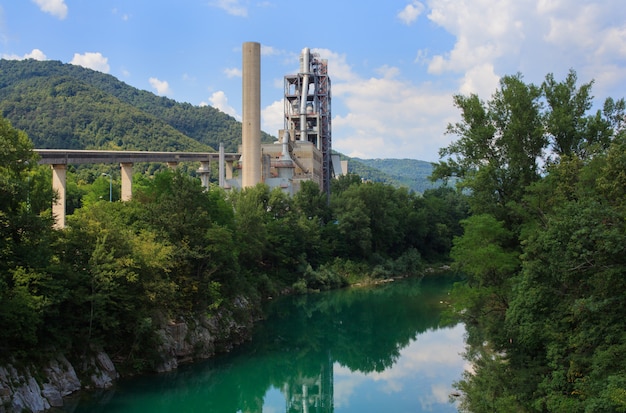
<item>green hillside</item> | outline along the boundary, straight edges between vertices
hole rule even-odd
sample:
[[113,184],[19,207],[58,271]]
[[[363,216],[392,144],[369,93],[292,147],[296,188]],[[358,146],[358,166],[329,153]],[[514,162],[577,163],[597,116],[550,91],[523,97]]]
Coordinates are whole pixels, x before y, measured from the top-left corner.
[[[13,60],[0,60],[0,112],[17,128],[25,131],[38,148],[97,149],[133,149],[137,150],[192,151],[215,150],[223,141],[227,152],[236,152],[241,140],[241,123],[235,119],[210,106],[201,107],[179,102],[131,87],[112,76],[78,66],[54,61],[37,61],[32,59],[19,61]],[[275,139],[265,132],[262,136],[263,142],[270,142]]]
[[441,183],[433,183],[428,178],[432,172],[433,167],[431,163],[424,161],[409,159],[368,159],[352,158],[349,163],[349,171],[358,175],[365,179],[377,182],[381,182],[397,186],[403,186],[417,192],[422,193],[426,190],[441,186]]

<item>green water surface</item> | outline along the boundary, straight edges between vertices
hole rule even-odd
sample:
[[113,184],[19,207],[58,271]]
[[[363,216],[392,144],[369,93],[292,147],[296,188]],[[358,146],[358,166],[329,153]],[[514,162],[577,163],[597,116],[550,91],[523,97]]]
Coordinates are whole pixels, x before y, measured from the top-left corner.
[[407,279],[375,287],[357,288],[279,299],[269,305],[267,320],[257,325],[252,340],[229,354],[216,357],[208,361],[185,366],[172,373],[122,380],[113,390],[81,395],[68,400],[64,411],[77,413],[90,412],[209,412],[213,413],[260,412],[457,412],[456,406],[448,401],[453,382],[461,377],[465,363],[461,355],[464,349],[464,329],[462,325],[442,326],[441,315],[451,283],[449,278],[442,277],[433,279]]

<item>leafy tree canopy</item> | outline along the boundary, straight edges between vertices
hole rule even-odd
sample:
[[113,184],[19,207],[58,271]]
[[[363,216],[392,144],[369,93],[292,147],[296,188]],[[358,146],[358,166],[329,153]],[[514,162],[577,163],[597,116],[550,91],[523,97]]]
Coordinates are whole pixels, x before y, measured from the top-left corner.
[[626,391],[623,304],[626,295],[624,249],[626,238],[624,199],[625,167],[624,100],[607,99],[603,109],[590,114],[592,82],[578,86],[575,72],[571,71],[560,83],[550,73],[541,86],[523,83],[521,75],[505,76],[490,100],[484,103],[475,95],[454,97],[463,119],[447,129],[459,139],[440,151],[443,160],[435,167],[434,175],[441,178],[456,176],[460,187],[469,190],[469,201],[473,215],[464,222],[464,234],[455,239],[451,254],[457,267],[465,273],[466,281],[456,286],[453,295],[454,307],[469,329],[467,357],[475,366],[457,385],[463,392],[461,408],[468,411],[605,412],[626,411]]

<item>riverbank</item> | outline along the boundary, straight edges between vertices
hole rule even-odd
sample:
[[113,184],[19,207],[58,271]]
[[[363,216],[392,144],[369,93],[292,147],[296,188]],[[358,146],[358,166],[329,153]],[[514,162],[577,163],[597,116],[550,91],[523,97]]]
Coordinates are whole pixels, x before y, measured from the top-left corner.
[[[83,355],[57,353],[44,360],[30,363],[14,360],[0,367],[0,413],[21,413],[25,411],[36,413],[64,406],[64,398],[80,390],[106,389],[114,385],[121,375],[112,358],[105,352],[99,349],[91,349]],[[179,365],[209,358],[218,353],[227,352],[248,339],[253,323],[261,318],[256,305],[244,297],[238,297],[232,303],[230,310],[222,312],[216,316],[168,322],[157,331],[161,344],[157,350],[162,361],[155,366],[154,371],[161,373],[177,369]]]
[[[366,277],[359,281],[354,283],[350,284],[350,287],[360,287],[384,284],[408,278],[415,275],[403,274],[404,275],[390,277],[380,278]],[[427,267],[418,277],[423,278],[429,276],[435,276],[443,274],[447,274],[451,271],[451,267],[445,263],[440,265],[435,265]]]

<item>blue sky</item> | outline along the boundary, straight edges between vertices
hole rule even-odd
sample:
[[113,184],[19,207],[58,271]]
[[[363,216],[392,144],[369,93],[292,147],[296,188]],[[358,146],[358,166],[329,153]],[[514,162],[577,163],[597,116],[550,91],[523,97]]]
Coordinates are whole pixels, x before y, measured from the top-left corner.
[[580,82],[595,81],[593,92],[599,105],[607,97],[626,98],[626,8],[621,0],[360,0],[319,0],[313,1],[279,0],[0,0],[0,55],[7,59],[35,58],[77,64],[110,74],[130,85],[197,106],[208,104],[241,119],[241,44],[249,40],[262,44],[262,130],[276,136],[283,123],[282,111],[283,75],[297,73],[299,51],[308,46],[328,61],[332,87],[333,148],[347,155],[365,158],[405,158],[438,161],[438,149],[448,145],[455,137],[445,134],[446,124],[459,120],[461,114],[452,104],[452,95],[476,93],[486,101],[496,89],[501,76],[522,72],[525,81],[539,84],[549,72],[561,81],[570,69],[576,70]]

